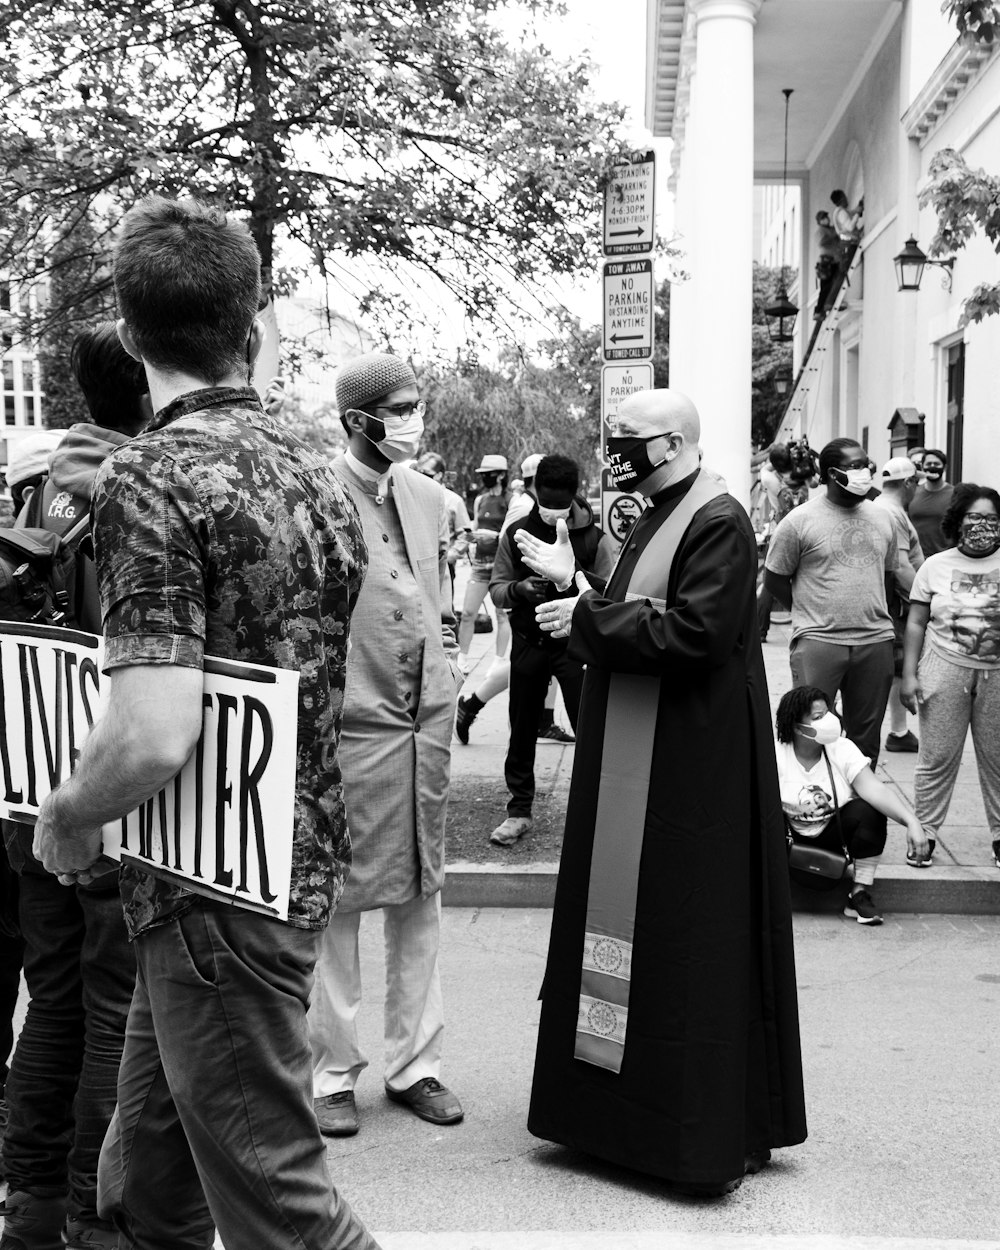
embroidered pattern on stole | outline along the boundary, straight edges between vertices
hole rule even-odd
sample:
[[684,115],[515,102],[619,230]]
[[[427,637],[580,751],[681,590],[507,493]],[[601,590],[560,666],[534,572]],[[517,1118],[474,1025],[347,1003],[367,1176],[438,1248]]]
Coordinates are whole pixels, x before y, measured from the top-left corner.
[[[639,870],[660,693],[660,679],[615,673],[610,678],[591,866],[581,974],[581,985],[574,1054],[576,1058],[616,1073],[621,1071],[626,1039]],[[666,612],[666,599],[644,592],[644,588],[666,591],[675,553],[697,510],[726,490],[703,471],[637,560],[624,601],[649,601],[658,612]]]

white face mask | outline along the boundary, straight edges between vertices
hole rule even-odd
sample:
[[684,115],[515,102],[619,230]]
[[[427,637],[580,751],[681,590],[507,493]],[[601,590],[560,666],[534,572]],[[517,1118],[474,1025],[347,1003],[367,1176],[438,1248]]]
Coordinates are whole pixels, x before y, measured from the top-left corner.
[[558,519],[568,520],[571,510],[569,507],[560,509],[545,508],[539,505],[537,510],[542,522],[554,528]]
[[813,739],[821,745],[829,745],[837,741],[841,735],[841,724],[834,712],[828,711],[818,720],[806,723],[800,723],[798,727],[806,738]]
[[846,483],[837,479],[840,486],[848,492],[857,496],[865,497],[871,488],[873,479],[870,469],[835,470],[837,473],[847,479]]
[[395,463],[401,463],[416,456],[424,430],[424,423],[421,415],[414,411],[404,418],[369,418],[369,420],[381,422],[386,434],[381,440],[372,439],[365,431],[365,437],[389,460]]

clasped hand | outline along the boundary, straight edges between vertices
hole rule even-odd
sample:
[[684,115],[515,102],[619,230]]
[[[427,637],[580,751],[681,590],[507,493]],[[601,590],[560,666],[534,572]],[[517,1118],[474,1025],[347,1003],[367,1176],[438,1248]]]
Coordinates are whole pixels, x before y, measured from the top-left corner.
[[101,854],[102,834],[101,827],[81,831],[64,823],[59,816],[57,792],[53,792],[43,802],[36,821],[33,842],[33,856],[64,885],[88,884],[107,870],[97,866]]

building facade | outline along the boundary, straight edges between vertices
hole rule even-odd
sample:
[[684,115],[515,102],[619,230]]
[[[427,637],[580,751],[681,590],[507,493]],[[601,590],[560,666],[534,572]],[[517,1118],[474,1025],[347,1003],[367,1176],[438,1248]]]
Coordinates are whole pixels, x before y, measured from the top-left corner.
[[[762,242],[751,239],[754,187],[769,186],[770,230],[792,226],[781,195],[785,89],[790,87],[788,181],[799,188],[796,365],[805,364],[780,434],[806,434],[816,448],[837,435],[856,437],[879,463],[893,452],[919,443],[949,451],[951,480],[969,477],[1000,486],[1000,316],[961,326],[963,301],[978,284],[1000,278],[1000,262],[981,234],[957,253],[952,273],[928,265],[919,291],[899,291],[894,260],[912,234],[926,253],[937,226],[934,211],[917,207],[934,153],[952,147],[972,166],[1000,174],[1000,48],[961,41],[935,0],[648,0],[647,122],[656,133],[674,137],[673,170],[678,228],[685,236],[691,280],[672,300],[671,349],[673,382],[691,394],[703,414],[705,452],[742,498],[749,488],[749,367],[744,361],[750,318],[747,274]],[[816,324],[817,211],[830,209],[833,190],[843,190],[851,207],[865,201],[860,244],[848,287],[822,322],[809,358],[804,361]],[[711,316],[718,303],[728,306],[724,317]]]

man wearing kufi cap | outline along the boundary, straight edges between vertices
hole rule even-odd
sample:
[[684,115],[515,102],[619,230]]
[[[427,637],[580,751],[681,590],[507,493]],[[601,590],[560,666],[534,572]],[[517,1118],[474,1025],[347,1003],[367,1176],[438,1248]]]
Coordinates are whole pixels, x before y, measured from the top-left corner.
[[913,461],[905,456],[896,456],[885,463],[880,474],[881,493],[872,503],[886,510],[892,519],[898,547],[898,565],[893,575],[893,594],[888,596],[888,606],[896,636],[894,644],[894,675],[889,699],[890,729],[884,745],[887,752],[917,752],[919,745],[917,737],[908,727],[906,710],[900,700],[903,653],[903,640],[909,604],[909,594],[917,571],[924,561],[919,537],[906,512],[918,486],[918,471]]
[[444,873],[444,829],[450,765],[450,744],[458,677],[447,568],[450,539],[446,499],[441,485],[402,464],[415,458],[423,431],[423,406],[411,365],[388,352],[371,352],[341,366],[335,381],[336,400],[349,447],[332,465],[357,504],[369,553],[368,574],[353,614],[340,752],[354,861],[340,904],[322,940],[309,1018],[314,1064],[314,1104],[322,1133],[329,1136],[351,1136],[359,1127],[354,1088],[367,1062],[360,1048],[356,1021],[361,999],[358,933],[361,912],[382,909],[386,944],[385,1061],[383,1076],[386,1096],[436,1125],[457,1123],[464,1116],[459,1101],[440,1081],[443,1016],[439,969],[440,894]]

